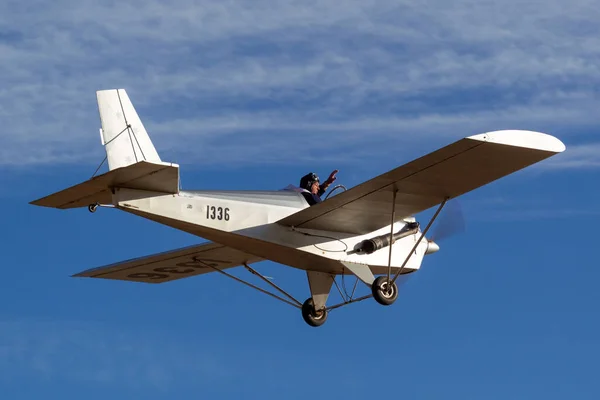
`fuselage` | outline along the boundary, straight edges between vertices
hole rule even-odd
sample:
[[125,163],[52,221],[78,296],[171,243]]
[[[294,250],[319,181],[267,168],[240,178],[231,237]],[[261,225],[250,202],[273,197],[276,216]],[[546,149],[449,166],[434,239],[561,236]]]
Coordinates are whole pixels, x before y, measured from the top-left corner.
[[[261,245],[274,244],[297,250],[323,259],[337,262],[344,261],[369,265],[374,274],[387,272],[389,256],[389,246],[369,254],[356,254],[351,251],[364,240],[377,236],[390,233],[390,225],[364,235],[320,230],[310,230],[278,225],[278,221],[309,206],[301,193],[292,190],[270,191],[181,191],[177,194],[151,194],[147,192],[121,188],[114,196],[114,204],[121,209],[224,245],[234,246],[255,253],[260,252]],[[420,232],[394,242],[392,247],[391,266],[396,267],[401,266],[418,239]],[[264,251],[269,251],[270,258],[291,266],[306,269],[307,260],[294,260],[302,255],[297,252],[296,257],[282,254],[279,259],[273,253],[274,249],[265,247]],[[428,242],[423,240],[404,268],[408,270],[418,269],[424,256],[428,249]],[[333,264],[315,262],[315,270],[329,270]],[[400,230],[407,222],[394,223],[394,232]],[[254,243],[243,239],[255,239]]]

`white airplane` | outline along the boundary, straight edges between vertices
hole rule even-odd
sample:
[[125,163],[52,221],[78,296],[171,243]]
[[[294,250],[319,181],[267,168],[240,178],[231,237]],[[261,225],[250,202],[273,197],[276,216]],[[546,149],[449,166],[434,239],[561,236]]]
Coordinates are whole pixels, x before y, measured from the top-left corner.
[[[154,283],[161,283],[216,271],[300,309],[304,320],[311,326],[321,326],[332,309],[372,297],[382,305],[391,305],[398,297],[398,280],[418,270],[425,256],[439,250],[439,246],[425,236],[447,201],[564,151],[566,146],[555,137],[539,132],[516,130],[493,131],[464,138],[313,205],[309,205],[302,192],[306,190],[291,185],[285,189],[269,191],[239,191],[183,190],[180,186],[179,165],[161,160],[125,90],[98,90],[97,99],[101,121],[100,138],[105,148],[109,171],[69,188],[32,202],[34,205],[64,209],[87,207],[94,213],[98,207],[112,207],[205,238],[209,242],[84,271],[72,276]],[[266,260],[306,271],[310,294],[306,301],[300,302],[249,265]],[[281,293],[275,294],[227,273],[227,269],[242,266]],[[354,274],[356,282],[351,295],[341,293],[336,277]],[[423,231],[414,216],[435,206],[439,207]],[[344,302],[331,306],[326,305],[334,283]],[[354,291],[359,280],[369,287],[370,294],[354,298]]]

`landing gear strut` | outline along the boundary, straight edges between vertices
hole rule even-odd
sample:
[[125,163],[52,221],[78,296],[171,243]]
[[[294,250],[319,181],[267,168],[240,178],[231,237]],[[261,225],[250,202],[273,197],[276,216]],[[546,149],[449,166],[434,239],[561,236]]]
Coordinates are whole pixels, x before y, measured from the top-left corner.
[[88,205],[88,208],[89,212],[94,213],[97,211],[98,207],[109,208],[115,208],[115,206],[111,204],[106,204],[95,203]]
[[327,309],[315,310],[315,309],[312,297],[304,302],[302,306],[302,315],[304,319],[307,324],[314,327],[318,327],[324,324],[327,318],[328,314]]

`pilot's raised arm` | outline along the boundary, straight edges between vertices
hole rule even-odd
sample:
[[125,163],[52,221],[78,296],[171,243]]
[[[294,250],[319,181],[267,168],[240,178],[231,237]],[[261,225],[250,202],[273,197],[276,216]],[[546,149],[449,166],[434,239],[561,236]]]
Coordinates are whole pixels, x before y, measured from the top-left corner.
[[300,183],[300,188],[304,189],[303,194],[310,206],[318,203],[322,201],[321,197],[326,191],[329,186],[337,179],[336,174],[340,171],[336,170],[332,171],[327,180],[321,185],[320,184],[319,178],[315,173],[311,172],[301,178]]

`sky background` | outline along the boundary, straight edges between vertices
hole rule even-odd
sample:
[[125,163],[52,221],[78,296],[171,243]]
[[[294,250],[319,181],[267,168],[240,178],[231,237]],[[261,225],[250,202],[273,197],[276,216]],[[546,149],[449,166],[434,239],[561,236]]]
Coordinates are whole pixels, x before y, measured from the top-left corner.
[[[5,399],[30,399],[44,397],[103,399],[230,398],[365,398],[375,393],[414,399],[451,398],[474,399],[597,399],[600,395],[597,375],[600,344],[597,238],[599,211],[600,5],[597,1],[465,1],[276,1],[118,1],[3,1],[0,5],[0,183],[3,263],[0,293],[0,391]],[[539,130],[559,137],[567,146],[567,152],[462,197],[457,204],[465,218],[466,230],[440,243],[441,251],[425,259],[422,269],[407,282],[393,307],[381,307],[371,300],[337,309],[318,330],[305,325],[298,310],[214,273],[159,286],[69,277],[88,268],[202,242],[197,238],[108,208],[91,215],[86,209],[63,211],[30,206],[28,202],[88,179],[103,159],[95,90],[125,87],[163,160],[181,164],[184,189],[281,189],[312,170],[324,177],[339,168],[338,183],[350,187],[465,136],[500,129]],[[309,295],[304,273],[266,261],[255,267],[302,299]],[[418,218],[424,225],[431,211]]]

